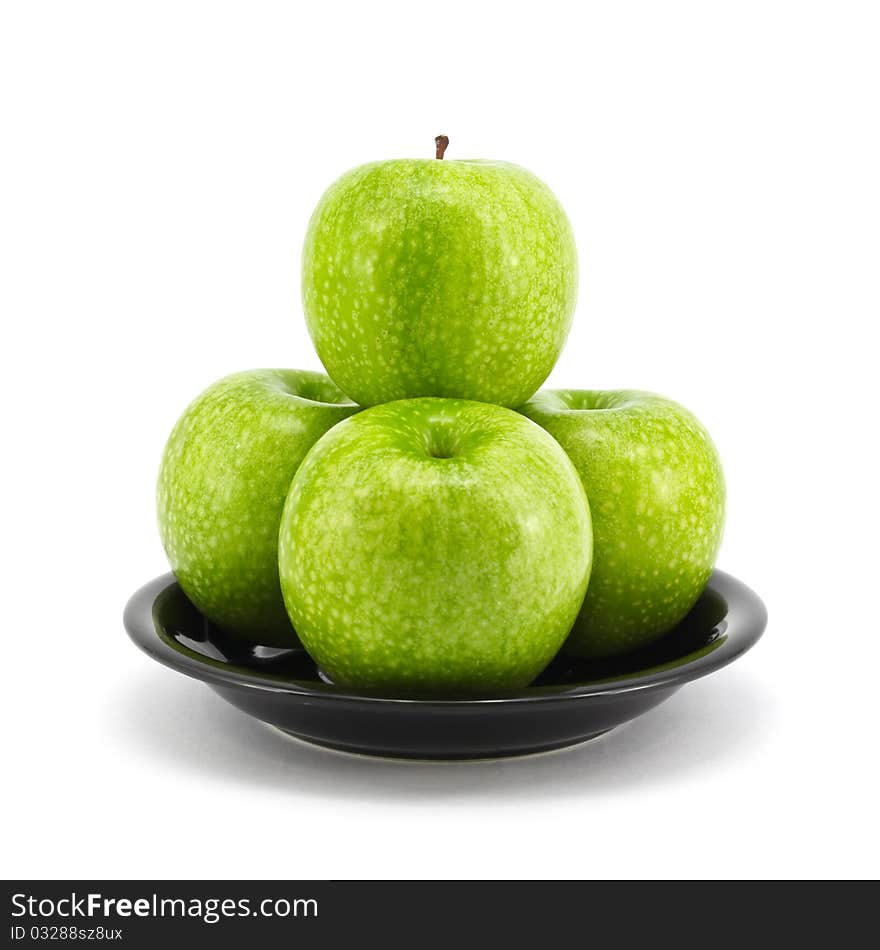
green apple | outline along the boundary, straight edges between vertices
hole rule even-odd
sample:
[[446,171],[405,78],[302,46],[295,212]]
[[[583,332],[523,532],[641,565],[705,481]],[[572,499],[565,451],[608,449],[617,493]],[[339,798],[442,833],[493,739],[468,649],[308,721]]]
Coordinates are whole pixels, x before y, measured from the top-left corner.
[[589,498],[593,520],[595,560],[589,591],[564,651],[580,657],[599,657],[628,652],[652,641],[674,627],[691,609],[709,579],[722,535],[725,506],[725,487],[718,454],[706,430],[688,410],[667,398],[639,391],[542,390],[520,410],[547,430],[565,450],[581,476]]
[[157,495],[160,533],[173,570],[186,595],[211,621],[230,632],[267,645],[285,646],[297,642],[282,601],[277,569],[277,540],[281,512],[294,474],[311,446],[329,429],[358,410],[323,373],[280,369],[243,372],[222,379],[202,393],[186,410],[174,428],[166,446],[159,475]]
[[526,169],[502,161],[417,159],[378,162],[357,167],[337,180],[322,197],[309,223],[302,259],[303,301],[308,328],[324,368],[344,392],[363,406],[420,396],[456,397],[516,407],[533,394],[550,373],[566,341],[576,300],[577,262],[573,233],[563,209],[549,188]]
[[558,444],[538,426],[509,409],[469,401],[426,398],[375,406],[339,424],[316,444],[295,476],[282,516],[279,543],[280,584],[291,619],[305,647],[335,683],[390,692],[469,693],[527,686],[562,645],[580,609],[590,573],[592,542],[589,508],[578,474]]

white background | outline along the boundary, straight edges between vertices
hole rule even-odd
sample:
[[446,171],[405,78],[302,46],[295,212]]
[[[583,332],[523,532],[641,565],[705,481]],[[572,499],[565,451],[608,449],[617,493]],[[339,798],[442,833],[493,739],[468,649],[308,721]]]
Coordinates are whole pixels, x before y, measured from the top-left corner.
[[[314,877],[875,876],[878,872],[877,386],[880,237],[880,35],[877,4],[848,2],[480,3],[152,2],[5,2],[0,15],[0,300],[2,323],[3,784],[3,876]],[[582,288],[573,332],[551,384],[655,389],[689,405],[711,429],[725,461],[729,491],[728,527],[719,563],[762,593],[771,614],[765,639],[737,664],[685,689],[653,713],[579,750],[520,761],[430,767],[363,760],[297,746],[238,713],[205,688],[151,662],[126,640],[120,614],[130,592],[166,568],[154,521],[153,486],[164,439],[184,405],[217,376],[265,364],[317,368],[299,306],[299,252],[309,212],[332,178],[366,159],[430,154],[437,132],[451,135],[450,156],[517,160],[548,181],[570,213],[580,245]]]

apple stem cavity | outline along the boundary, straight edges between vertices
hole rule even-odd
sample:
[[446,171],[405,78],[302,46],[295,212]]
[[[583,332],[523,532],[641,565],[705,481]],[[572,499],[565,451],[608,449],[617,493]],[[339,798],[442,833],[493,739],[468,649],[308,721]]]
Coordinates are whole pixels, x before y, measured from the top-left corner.
[[439,135],[435,137],[435,143],[436,149],[435,158],[439,160],[443,159],[446,150],[449,144],[449,138],[445,135]]

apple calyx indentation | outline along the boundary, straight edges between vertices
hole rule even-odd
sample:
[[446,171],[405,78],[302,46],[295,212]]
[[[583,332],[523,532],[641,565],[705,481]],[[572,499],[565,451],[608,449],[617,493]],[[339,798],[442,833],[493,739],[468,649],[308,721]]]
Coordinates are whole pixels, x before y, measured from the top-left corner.
[[428,458],[443,460],[453,458],[458,452],[457,438],[454,433],[444,426],[437,426],[427,431],[424,448]]

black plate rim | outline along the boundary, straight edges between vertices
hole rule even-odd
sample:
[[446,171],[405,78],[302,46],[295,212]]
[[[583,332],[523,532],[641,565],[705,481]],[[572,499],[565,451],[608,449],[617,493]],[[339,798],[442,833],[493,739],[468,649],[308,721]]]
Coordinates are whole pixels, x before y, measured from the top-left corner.
[[556,702],[678,686],[711,673],[725,666],[754,646],[764,632],[767,620],[766,607],[756,593],[731,575],[716,568],[707,586],[721,595],[729,605],[720,644],[711,651],[697,654],[694,659],[671,666],[664,665],[624,677],[575,684],[547,685],[481,697],[452,698],[384,696],[326,684],[269,677],[232,664],[213,665],[210,660],[163,636],[153,620],[153,604],[161,593],[176,582],[175,575],[168,573],[149,581],[131,596],[124,610],[123,623],[129,636],[137,646],[158,662],[193,678],[215,685],[240,687],[307,698],[317,701],[396,704],[426,708],[483,707],[488,705]]

